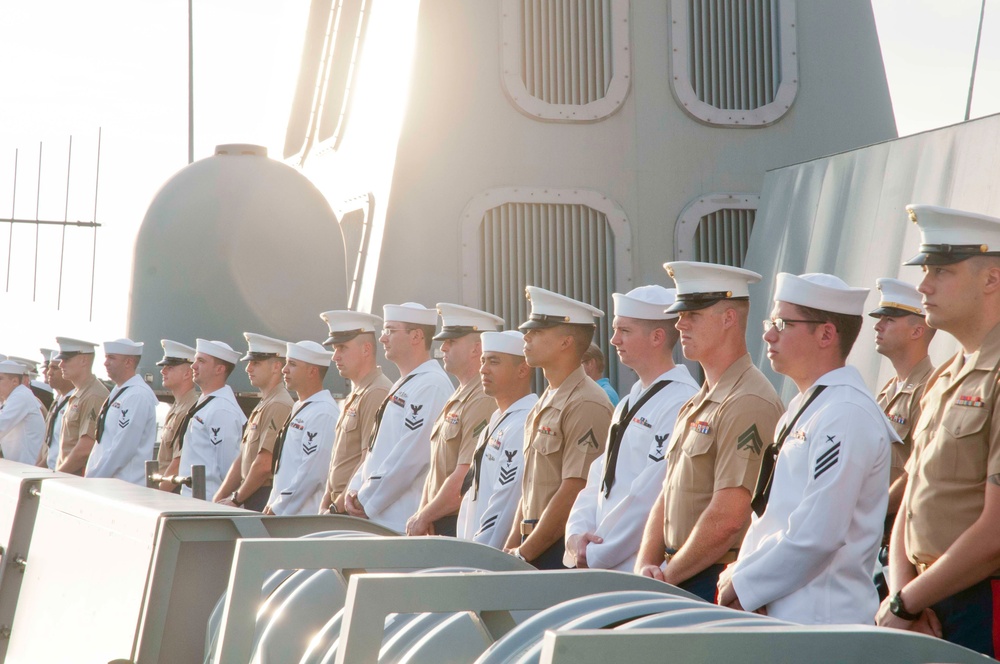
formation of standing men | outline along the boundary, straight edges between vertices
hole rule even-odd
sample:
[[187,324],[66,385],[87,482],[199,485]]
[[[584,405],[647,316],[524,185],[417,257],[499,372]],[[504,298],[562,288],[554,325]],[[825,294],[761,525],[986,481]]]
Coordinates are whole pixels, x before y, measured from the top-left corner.
[[[874,396],[847,360],[862,327],[868,292],[829,274],[778,274],[763,337],[771,367],[798,388],[787,409],[747,353],[749,300],[760,275],[741,268],[681,261],[664,265],[676,288],[649,285],[614,295],[611,345],[639,379],[618,404],[599,380],[603,358],[592,349],[601,310],[557,293],[529,285],[530,315],[517,331],[500,331],[501,317],[464,306],[440,302],[434,310],[412,302],[384,305],[384,318],[352,310],[324,312],[329,339],[292,343],[247,332],[245,357],[224,342],[198,339],[195,348],[163,339],[162,382],[173,397],[157,455],[161,475],[186,475],[195,463],[205,467],[209,494],[215,501],[274,514],[345,513],[412,535],[455,535],[503,550],[541,569],[599,568],[631,571],[670,583],[722,605],[804,624],[865,623],[923,632],[996,656],[1000,638],[1000,435],[993,417],[1000,395],[1000,218],[917,204],[906,209],[921,231],[921,252],[906,264],[923,268],[920,287],[889,277],[876,281],[875,348],[892,364],[894,376]],[[0,451],[3,457],[93,477],[113,477],[141,484],[155,435],[155,395],[136,373],[143,346],[124,338],[103,343],[110,392],[93,374],[95,343],[60,337],[58,352],[42,350],[48,393],[32,391],[32,361],[0,357]],[[240,360],[261,396],[248,421],[227,381]],[[927,350],[938,329],[953,336],[963,350],[935,370]],[[332,362],[353,387],[340,409],[322,383]],[[888,546],[888,595],[881,603],[872,576],[880,546]],[[376,339],[401,376],[392,384],[376,365]],[[701,367],[703,385],[673,359],[678,341],[685,358]],[[546,383],[539,399],[530,389],[535,368]],[[440,341],[444,367],[431,357],[432,341]]]

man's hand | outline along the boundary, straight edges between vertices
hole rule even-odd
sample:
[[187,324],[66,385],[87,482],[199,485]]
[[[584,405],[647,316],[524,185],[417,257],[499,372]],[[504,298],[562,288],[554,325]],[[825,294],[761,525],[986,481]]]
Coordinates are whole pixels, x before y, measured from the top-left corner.
[[591,543],[603,543],[603,538],[593,533],[587,532],[580,535],[573,535],[568,538],[566,548],[575,558],[577,569],[584,569],[589,567],[587,559],[587,546]]
[[347,493],[345,499],[345,508],[348,514],[351,516],[368,519],[369,518],[363,506],[358,499],[358,495],[357,492],[352,490]]
[[636,569],[637,574],[660,581],[664,581],[663,571],[660,566],[654,565],[645,565]]
[[235,503],[230,497],[225,497],[215,501],[217,504],[235,507],[241,507]]
[[405,527],[405,534],[409,536],[421,536],[434,534],[433,523],[423,517],[422,513],[418,512],[409,518]]
[[[892,597],[890,596],[883,600],[876,615],[876,624],[881,627],[905,630],[912,630],[919,621],[908,621],[892,613],[890,609],[890,604]],[[923,614],[920,619],[924,619]]]
[[723,571],[720,575],[717,586],[717,596],[719,605],[738,610],[744,610],[739,600],[732,582],[732,577],[735,563],[731,563]]
[[274,513],[270,506],[271,505],[267,505],[263,508],[262,513],[264,515],[274,515]]

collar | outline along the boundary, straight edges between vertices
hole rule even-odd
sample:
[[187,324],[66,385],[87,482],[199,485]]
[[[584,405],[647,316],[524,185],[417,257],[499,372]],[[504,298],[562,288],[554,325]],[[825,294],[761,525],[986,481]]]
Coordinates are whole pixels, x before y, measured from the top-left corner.
[[78,388],[75,388],[74,392],[75,391],[82,393],[93,389],[95,385],[99,384],[100,382],[94,374],[91,374],[89,378],[83,385]]
[[925,356],[921,361],[916,364],[905,378],[898,392],[898,393],[911,392],[915,386],[925,382],[930,374],[934,369],[929,356]]
[[267,396],[262,396],[258,406],[262,406],[270,403],[283,396],[291,399],[290,395],[283,383],[279,383]]
[[528,411],[538,402],[538,396],[530,391],[528,394],[522,397],[510,405],[507,410],[499,414],[502,415],[523,411]]
[[[651,383],[649,387],[661,381],[668,380],[677,383],[681,383],[692,387],[697,391],[701,387],[691,375],[686,366],[682,365],[676,365],[675,367],[660,375]],[[637,380],[630,391],[630,397],[637,397],[646,391],[647,387],[643,387],[640,381]]]
[[319,391],[305,399],[301,399],[296,403],[300,407],[306,403],[315,402],[335,404],[335,401],[330,391],[324,388],[319,390]]
[[115,388],[116,390],[120,390],[126,387],[133,387],[139,385],[145,385],[145,381],[137,374],[135,374],[131,378],[120,385],[116,385]]
[[353,383],[352,392],[358,393],[362,392],[373,384],[377,378],[384,374],[383,373],[380,367],[376,365],[374,369],[360,379],[355,383]]
[[848,365],[828,372],[820,377],[806,390],[797,394],[788,405],[788,412],[795,410],[805,394],[811,391],[815,386],[822,385],[830,387],[839,386],[844,386],[852,388],[874,402],[873,398],[856,367]]
[[477,394],[485,396],[482,387],[482,383],[478,380],[474,379],[464,386],[459,386],[452,395],[451,401],[465,402]]
[[733,362],[722,375],[718,383],[709,390],[707,384],[700,389],[707,389],[706,400],[710,400],[718,403],[724,402],[745,373],[753,367],[749,352]]
[[557,389],[547,388],[549,394],[548,405],[557,408],[562,409],[568,401],[571,395],[581,383],[584,383],[588,379],[581,364],[574,371],[570,373]]
[[232,389],[228,384],[224,384],[221,388],[209,393],[204,393],[198,398],[198,403],[200,403],[209,396],[212,396],[220,399],[229,401],[238,407],[238,402]]

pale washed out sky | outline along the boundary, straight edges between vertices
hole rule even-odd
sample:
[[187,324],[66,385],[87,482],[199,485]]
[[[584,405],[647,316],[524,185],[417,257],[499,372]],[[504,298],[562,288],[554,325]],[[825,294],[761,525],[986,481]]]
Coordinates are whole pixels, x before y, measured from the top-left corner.
[[[98,341],[120,336],[125,328],[133,242],[146,208],[161,184],[187,163],[187,2],[183,0],[24,0],[0,5],[0,217],[33,218],[45,219],[94,220],[98,127],[103,127],[96,218],[103,226],[97,239],[98,268],[93,322],[88,321],[94,231],[74,228],[63,230],[48,226],[38,230],[38,281],[34,279],[36,228],[0,224],[0,353],[36,357],[39,345],[51,345],[55,333]],[[235,142],[261,144],[280,155],[309,4],[308,0],[199,0],[195,3],[196,99],[195,159],[209,156],[217,144]],[[963,121],[981,0],[872,0],[900,136]],[[1000,111],[1000,0],[988,0],[972,118]],[[70,135],[73,139],[68,202],[65,196]],[[64,257],[60,307],[58,269],[61,244]],[[16,201],[12,201],[15,152],[18,160]],[[13,237],[11,256],[8,287],[8,240]],[[43,144],[39,187],[39,142]]]

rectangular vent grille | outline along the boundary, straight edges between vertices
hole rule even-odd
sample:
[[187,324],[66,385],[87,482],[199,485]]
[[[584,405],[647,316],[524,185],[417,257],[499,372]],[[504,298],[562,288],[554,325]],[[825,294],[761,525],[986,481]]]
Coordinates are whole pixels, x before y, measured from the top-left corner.
[[755,209],[733,209],[720,209],[701,217],[694,238],[694,260],[738,267],[742,267],[747,251],[756,213]]
[[697,96],[703,102],[719,109],[730,110],[753,110],[773,102],[780,83],[780,53],[778,0],[688,0],[690,21],[690,79]]

